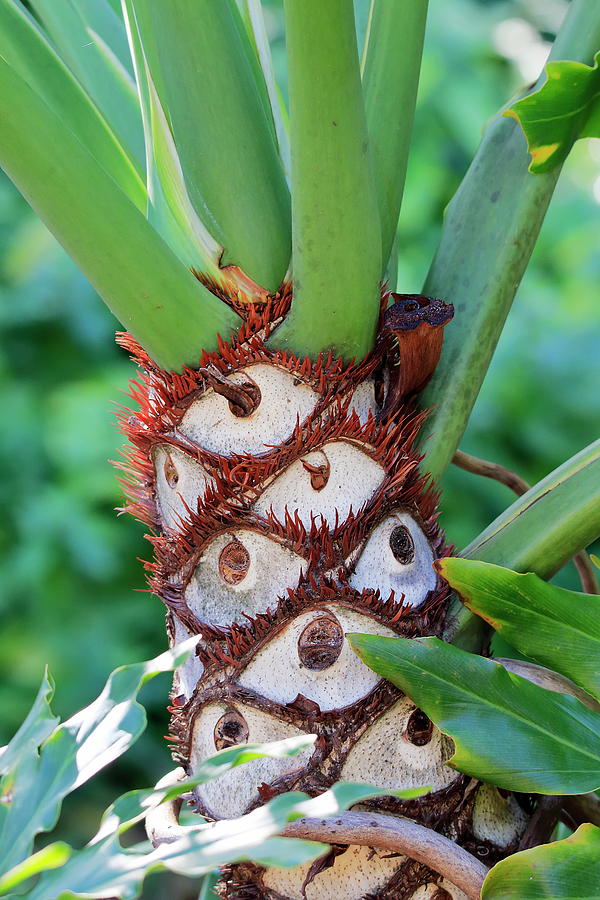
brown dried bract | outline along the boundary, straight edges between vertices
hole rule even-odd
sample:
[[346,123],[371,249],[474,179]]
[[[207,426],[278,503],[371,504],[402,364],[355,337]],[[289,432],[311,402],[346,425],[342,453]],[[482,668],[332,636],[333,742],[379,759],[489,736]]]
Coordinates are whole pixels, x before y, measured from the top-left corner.
[[387,410],[397,409],[401,401],[422,391],[432,376],[440,357],[443,338],[443,329],[454,316],[454,307],[438,299],[415,294],[400,294],[392,293],[393,305],[387,309],[384,315],[381,336],[383,342],[389,342],[392,337],[397,345],[396,351],[399,357],[398,364],[390,368],[390,383],[385,405]]

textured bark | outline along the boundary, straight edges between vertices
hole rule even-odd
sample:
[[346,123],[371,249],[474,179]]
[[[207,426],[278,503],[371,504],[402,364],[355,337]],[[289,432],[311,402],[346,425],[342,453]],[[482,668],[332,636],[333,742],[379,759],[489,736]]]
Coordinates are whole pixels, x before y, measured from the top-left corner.
[[[349,631],[408,636],[442,634],[449,590],[432,569],[433,560],[449,553],[436,519],[437,492],[419,468],[421,458],[413,446],[424,418],[403,394],[423,384],[428,372],[398,379],[398,322],[383,335],[373,355],[355,365],[323,356],[314,362],[266,347],[266,339],[289,310],[289,289],[261,305],[233,304],[245,319],[237,338],[214,353],[199,354],[198,367],[179,374],[160,371],[127,335],[121,339],[143,371],[130,390],[138,409],[122,411],[121,422],[132,446],[123,468],[131,511],[153,528],[154,561],[147,564],[150,588],[165,602],[170,641],[198,634],[197,654],[175,674],[170,742],[177,762],[189,773],[215,750],[243,741],[262,742],[307,732],[318,735],[313,751],[289,760],[256,760],[195,791],[195,807],[205,816],[221,819],[240,815],[283,791],[294,789],[317,795],[339,779],[376,784],[393,790],[430,784],[434,792],[411,802],[388,796],[361,807],[410,817],[457,841],[487,864],[515,848],[528,818],[513,796],[470,781],[446,765],[453,746],[404,695],[370,671],[351,651],[344,637]],[[364,846],[334,847],[324,863],[288,871],[244,865],[226,870],[221,893],[228,898],[427,898],[463,898],[461,891],[418,862]],[[412,342],[409,357],[419,357]]]

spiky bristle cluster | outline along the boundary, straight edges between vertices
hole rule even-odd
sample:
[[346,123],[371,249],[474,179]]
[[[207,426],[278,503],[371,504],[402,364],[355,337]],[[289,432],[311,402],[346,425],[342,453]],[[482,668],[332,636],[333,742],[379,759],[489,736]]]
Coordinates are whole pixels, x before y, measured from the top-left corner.
[[[340,779],[377,784],[392,790],[431,784],[434,792],[411,802],[387,796],[370,806],[413,817],[452,836],[488,859],[515,840],[523,817],[502,798],[467,790],[466,779],[446,765],[452,745],[401,692],[377,677],[352,652],[344,636],[349,632],[411,636],[441,634],[449,592],[432,569],[432,561],[448,552],[436,521],[437,493],[420,470],[415,440],[424,419],[410,403],[395,409],[386,404],[387,368],[395,363],[383,341],[364,362],[347,364],[328,355],[313,361],[267,346],[269,336],[290,307],[288,288],[263,305],[233,304],[245,319],[237,336],[180,373],[160,371],[127,334],[120,339],[143,371],[130,388],[136,411],[123,409],[119,420],[130,444],[122,467],[129,511],[153,529],[154,560],[147,564],[150,589],[166,603],[170,641],[198,635],[196,653],[175,676],[170,740],[176,760],[190,772],[217,750],[237,743],[275,740],[308,732],[317,735],[314,748],[292,759],[258,759],[195,791],[195,806],[206,816],[223,819],[240,815],[283,791],[297,789],[316,795]],[[458,890],[413,861],[353,847],[335,850],[321,866],[289,871],[235,866],[224,875],[223,895],[233,898],[308,898],[463,897]],[[501,812],[508,823],[497,844],[490,824]]]

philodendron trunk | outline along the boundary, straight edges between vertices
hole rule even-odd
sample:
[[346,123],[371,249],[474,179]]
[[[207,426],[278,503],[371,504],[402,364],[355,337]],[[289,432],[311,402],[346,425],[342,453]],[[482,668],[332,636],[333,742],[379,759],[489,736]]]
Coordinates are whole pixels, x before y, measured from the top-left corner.
[[[439,354],[443,327],[453,311],[438,301],[400,297],[384,316],[376,350],[365,360],[353,365],[323,355],[315,362],[270,347],[291,302],[289,289],[263,305],[234,303],[246,321],[235,340],[199,357],[198,367],[177,374],[161,371],[127,335],[122,339],[144,372],[131,391],[139,408],[123,413],[123,426],[133,446],[128,461],[130,510],[157,529],[149,585],[167,604],[167,627],[172,643],[197,633],[197,652],[176,674],[172,699],[172,741],[175,758],[190,773],[216,750],[243,742],[263,742],[311,732],[318,736],[313,750],[293,759],[259,759],[195,790],[195,806],[204,815],[213,819],[236,817],[283,791],[298,789],[317,795],[339,779],[398,789],[430,785],[432,792],[412,802],[390,797],[371,802],[369,808],[407,815],[452,837],[489,863],[514,846],[527,818],[513,797],[503,798],[494,788],[477,786],[446,765],[453,746],[409,699],[373,673],[352,652],[345,638],[346,632],[411,636],[442,634],[448,594],[431,564],[448,551],[436,520],[437,493],[420,468],[414,442],[423,420],[410,398],[431,373]],[[325,864],[284,870],[239,865],[226,872],[221,890],[229,898],[444,898],[465,895],[424,866],[386,852],[353,846],[333,849]]]

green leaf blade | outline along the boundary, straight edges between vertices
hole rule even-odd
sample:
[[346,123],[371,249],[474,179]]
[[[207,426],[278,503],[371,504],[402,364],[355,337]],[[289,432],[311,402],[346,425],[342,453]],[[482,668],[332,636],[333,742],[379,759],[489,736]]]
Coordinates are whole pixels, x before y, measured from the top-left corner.
[[58,841],[48,845],[8,871],[0,875],[0,894],[5,894],[17,887],[30,878],[45,871],[60,868],[67,862],[71,855],[72,849],[66,842]]
[[600,829],[590,824],[582,824],[571,837],[514,854],[494,866],[485,879],[481,894],[482,900],[595,900],[600,894]]
[[596,697],[600,697],[600,597],[568,590],[547,583],[532,573],[518,574],[508,569],[480,562],[458,558],[447,558],[438,563],[438,570],[470,610],[483,618],[517,650],[539,663],[562,673]]
[[[190,826],[175,843],[161,845],[153,851],[144,843],[125,851],[118,843],[118,816],[109,833],[101,829],[98,836],[81,851],[75,851],[71,860],[62,870],[44,874],[30,896],[30,900],[53,900],[63,892],[91,898],[101,898],[115,895],[126,900],[139,896],[144,878],[149,873],[166,869],[193,878],[212,872],[217,866],[248,861],[261,865],[287,868],[313,861],[328,851],[328,846],[322,843],[279,837],[279,833],[287,823],[301,817],[320,817],[337,815],[349,806],[371,797],[386,794],[382,789],[347,783],[339,783],[314,799],[298,791],[280,795],[265,805],[237,819],[222,820],[209,825]],[[127,816],[131,813],[130,803],[116,803]],[[405,792],[413,796],[417,792]]]
[[21,863],[29,854],[36,834],[50,830],[56,824],[64,797],[70,793],[123,753],[138,739],[146,724],[145,712],[136,697],[145,683],[160,673],[172,670],[184,659],[194,643],[193,639],[149,661],[120,667],[112,673],[99,697],[90,705],[54,729],[41,746],[39,751],[22,754],[0,783],[0,794],[7,799],[0,806],[0,871],[11,869]]
[[7,746],[0,748],[0,776],[4,774],[14,767],[22,756],[29,752],[33,752],[46,739],[56,726],[59,720],[52,712],[50,702],[54,695],[54,681],[46,670],[36,697],[29,713]]
[[362,95],[352,0],[286,0],[284,7],[289,70],[293,211],[293,266],[294,298],[290,314],[271,339],[271,345],[314,357],[330,347],[337,356],[362,358],[373,348],[379,313],[379,285],[382,273],[380,225],[374,181],[371,173],[365,113]]
[[456,750],[448,764],[479,779],[510,790],[563,794],[590,792],[600,786],[600,714],[591,711],[573,697],[547,691],[507,671],[498,663],[460,650],[435,638],[410,640],[350,634],[350,643],[361,659],[375,671],[408,694],[442,731],[455,740]]
[[600,73],[600,51],[596,54],[593,67],[575,61],[550,61],[545,68],[546,79],[540,88],[515,102],[503,115],[515,117],[526,135],[531,160],[529,171],[537,174],[550,171],[565,160],[574,142],[580,137],[600,137]]

